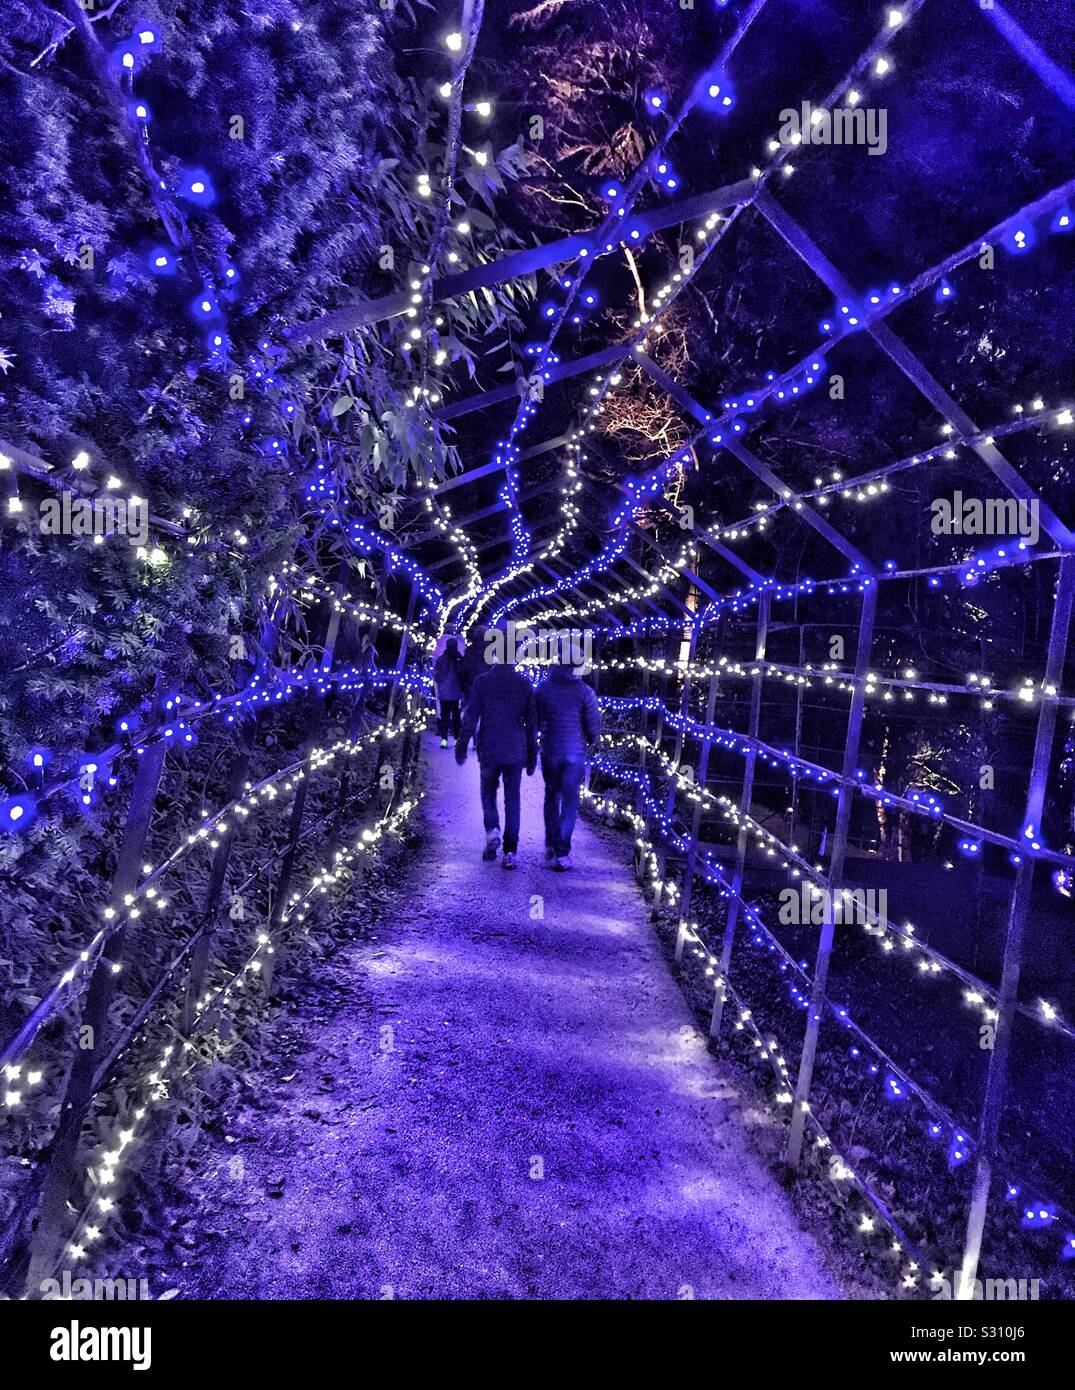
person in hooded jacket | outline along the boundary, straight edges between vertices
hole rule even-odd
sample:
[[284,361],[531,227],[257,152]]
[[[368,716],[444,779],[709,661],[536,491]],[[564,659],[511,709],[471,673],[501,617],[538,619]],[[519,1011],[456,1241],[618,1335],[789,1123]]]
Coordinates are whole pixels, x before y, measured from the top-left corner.
[[456,745],[456,762],[461,766],[465,763],[468,743],[473,736],[480,766],[480,790],[486,839],[482,860],[494,862],[501,844],[500,824],[497,799],[499,785],[503,781],[504,799],[503,869],[516,869],[521,816],[521,778],[524,766],[531,776],[537,764],[535,692],[530,682],[511,665],[491,662],[474,683],[464,710],[461,733]]
[[478,623],[472,629],[461,664],[461,678],[464,700],[468,699],[477,679],[488,670],[490,664],[487,660],[486,646],[487,626]]
[[541,750],[542,773],[545,785],[544,811],[547,864],[559,872],[572,869],[571,844],[589,747],[597,742],[601,731],[601,718],[596,696],[592,688],[580,679],[580,669],[570,663],[554,664],[536,691],[537,719]]
[[463,697],[462,672],[463,657],[458,638],[448,637],[444,649],[434,662],[433,673],[438,703],[438,730],[441,748],[447,748],[449,730],[455,743],[459,741],[461,722],[460,704]]

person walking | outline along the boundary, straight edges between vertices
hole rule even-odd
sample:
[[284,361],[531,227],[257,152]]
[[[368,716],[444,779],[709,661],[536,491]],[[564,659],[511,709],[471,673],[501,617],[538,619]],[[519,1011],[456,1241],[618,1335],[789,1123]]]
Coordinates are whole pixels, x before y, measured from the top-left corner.
[[488,630],[485,625],[477,624],[472,629],[461,664],[461,678],[464,700],[468,699],[477,679],[489,669],[486,659],[486,635]]
[[528,680],[512,666],[492,663],[475,681],[464,709],[460,738],[456,741],[456,764],[464,765],[469,741],[473,736],[480,766],[480,790],[486,841],[482,861],[495,862],[501,841],[497,796],[501,780],[504,790],[503,869],[516,869],[521,813],[521,779],[524,766],[528,775],[532,775],[537,764],[535,691]]
[[462,665],[463,659],[458,637],[448,637],[444,649],[434,662],[433,674],[438,704],[438,730],[441,748],[447,748],[449,730],[455,743],[458,744],[461,723],[460,704],[463,696],[462,679]]
[[601,733],[601,719],[596,696],[592,688],[581,680],[579,668],[567,663],[554,665],[536,691],[537,717],[544,785],[545,857],[550,867],[559,872],[571,870],[571,839],[577,816],[580,792],[588,754],[588,746],[596,743]]

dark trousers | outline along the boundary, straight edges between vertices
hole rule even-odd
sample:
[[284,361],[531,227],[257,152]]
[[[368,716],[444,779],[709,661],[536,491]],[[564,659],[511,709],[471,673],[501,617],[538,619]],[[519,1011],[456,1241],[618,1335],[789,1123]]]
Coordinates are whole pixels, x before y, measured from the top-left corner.
[[453,740],[458,740],[460,732],[460,700],[441,700],[439,704],[438,733],[441,739],[447,738],[450,727]]
[[484,825],[487,832],[499,829],[497,797],[499,781],[503,778],[505,820],[503,844],[504,853],[515,853],[518,847],[521,813],[520,790],[523,767],[521,763],[494,764],[483,762],[480,766],[480,783]]
[[546,846],[559,856],[570,855],[572,835],[578,811],[580,789],[585,767],[584,760],[573,758],[554,758],[542,756],[542,772],[545,784],[544,811]]

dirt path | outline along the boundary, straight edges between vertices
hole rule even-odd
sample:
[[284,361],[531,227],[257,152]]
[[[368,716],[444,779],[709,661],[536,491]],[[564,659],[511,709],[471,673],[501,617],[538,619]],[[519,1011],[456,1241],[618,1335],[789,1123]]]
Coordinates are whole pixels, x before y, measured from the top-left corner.
[[431,741],[427,830],[419,862],[406,870],[397,909],[375,943],[355,942],[333,957],[331,978],[307,992],[278,1030],[282,1055],[266,1085],[264,1109],[246,1112],[212,1149],[195,1193],[199,1215],[190,1265],[174,1280],[184,1297],[463,1298],[804,1298],[841,1296],[813,1240],[801,1230],[784,1193],[751,1152],[730,1086],[707,1051],[653,936],[634,884],[580,821],[573,874],[555,875],[543,865],[539,775],[525,780],[520,870],[513,874],[479,860],[483,841],[474,757],[463,771]]

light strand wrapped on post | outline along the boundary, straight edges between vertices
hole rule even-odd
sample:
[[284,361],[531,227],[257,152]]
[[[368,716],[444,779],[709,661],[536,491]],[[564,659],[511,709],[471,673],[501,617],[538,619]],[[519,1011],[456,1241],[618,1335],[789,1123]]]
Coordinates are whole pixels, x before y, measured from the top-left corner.
[[313,894],[322,894],[342,879],[345,869],[361,856],[371,854],[386,837],[400,832],[421,800],[420,795],[408,798],[373,828],[362,830],[350,850],[336,852],[332,869],[318,872],[305,894],[294,893],[275,935],[260,929],[243,963],[211,987],[198,1002],[193,1035],[178,1042],[169,1042],[151,1063],[147,1072],[127,1087],[127,1095],[136,1094],[137,1100],[126,1107],[128,1124],[117,1123],[112,1136],[103,1147],[99,1158],[87,1165],[87,1177],[92,1187],[89,1201],[76,1217],[74,1228],[59,1259],[86,1260],[92,1246],[105,1237],[105,1225],[117,1217],[117,1189],[122,1167],[136,1151],[139,1129],[151,1122],[155,1104],[167,1100],[172,1083],[199,1065],[194,1038],[216,1023],[223,1009],[242,994],[248,979],[256,979],[266,962],[275,954],[277,937],[295,920],[302,921],[305,915],[304,905]]
[[[59,975],[30,1016],[0,1052],[0,1067],[18,1062],[42,1028],[59,1010],[67,1008],[90,978],[111,937],[127,922],[136,921],[147,906],[161,912],[168,907],[168,899],[160,894],[157,885],[194,847],[217,848],[216,836],[227,832],[230,817],[246,818],[294,790],[309,775],[330,767],[340,758],[354,758],[410,727],[417,730],[426,725],[424,713],[389,725],[383,724],[353,740],[341,740],[327,749],[315,749],[308,759],[295,762],[249,787],[242,796],[212,814],[204,815],[199,827],[188,835],[158,866],[145,866],[145,877],[120,903],[109,903],[99,910],[105,922]],[[10,1107],[21,1104],[22,1094],[8,1089],[5,1104]]]

